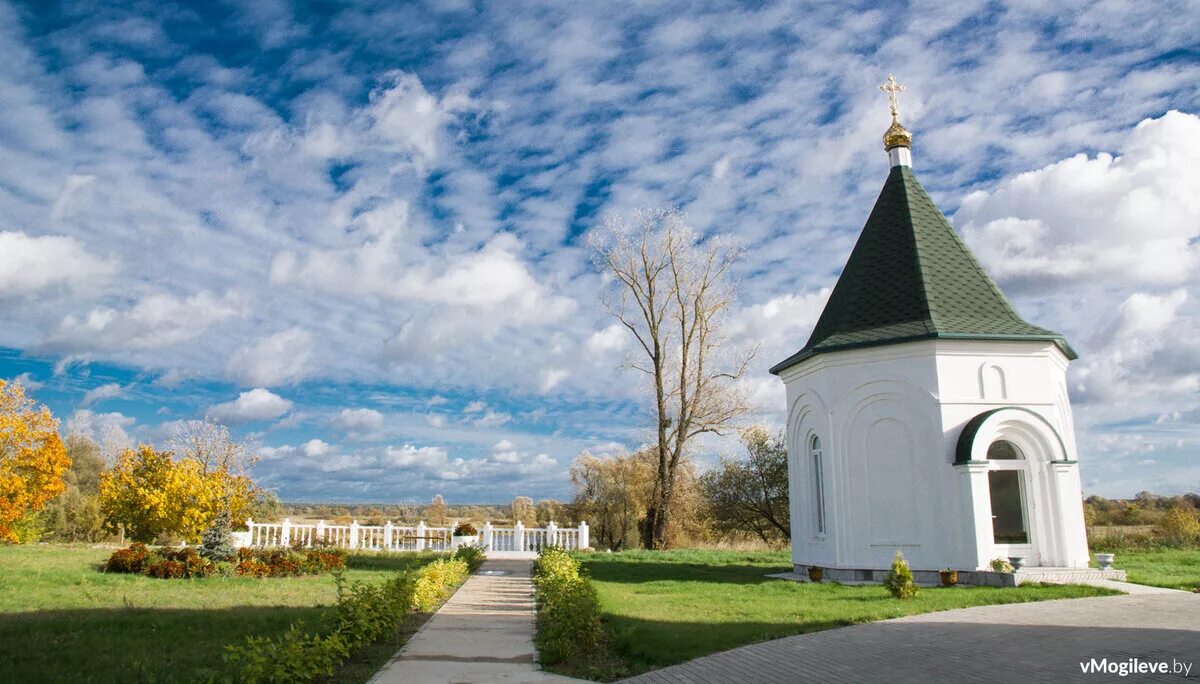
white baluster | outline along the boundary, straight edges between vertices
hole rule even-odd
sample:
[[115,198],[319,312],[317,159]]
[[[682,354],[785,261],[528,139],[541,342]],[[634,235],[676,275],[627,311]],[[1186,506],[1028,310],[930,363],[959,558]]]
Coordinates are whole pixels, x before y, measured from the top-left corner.
[[426,537],[426,522],[422,520],[418,522],[417,529],[416,550],[420,551],[425,549],[426,543],[425,537]]
[[519,520],[515,523],[514,532],[514,550],[519,551],[525,551],[525,532],[523,522]]
[[349,546],[352,550],[358,548],[359,538],[359,525],[357,520],[353,520],[350,526],[349,537]]
[[547,545],[558,545],[558,540],[556,535],[557,527],[553,520],[550,520],[547,526]]
[[578,528],[578,548],[585,549],[590,546],[589,530],[586,521],[581,521]]
[[493,531],[490,521],[485,521],[483,529],[482,541],[485,551],[492,551],[492,539]]
[[290,544],[290,530],[291,526],[290,519],[285,518],[281,526],[280,545],[285,547]]

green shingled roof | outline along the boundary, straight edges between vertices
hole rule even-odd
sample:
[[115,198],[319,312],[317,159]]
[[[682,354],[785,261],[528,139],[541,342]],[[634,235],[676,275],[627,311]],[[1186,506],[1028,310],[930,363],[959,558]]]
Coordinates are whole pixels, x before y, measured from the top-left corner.
[[1020,317],[916,179],[908,166],[893,166],[854,249],[807,344],[800,351],[770,369],[775,374],[817,353],[935,338],[991,340],[1040,340],[1054,342],[1071,360],[1077,356],[1062,335],[1027,323]]

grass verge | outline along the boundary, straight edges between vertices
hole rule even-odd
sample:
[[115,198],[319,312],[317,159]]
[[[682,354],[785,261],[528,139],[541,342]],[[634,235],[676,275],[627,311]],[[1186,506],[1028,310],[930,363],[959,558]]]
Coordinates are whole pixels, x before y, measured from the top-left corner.
[[770,579],[765,575],[790,570],[789,552],[747,552],[704,550],[681,550],[661,552],[632,551],[612,554],[582,554],[578,556],[599,594],[603,622],[610,637],[611,653],[621,664],[599,672],[572,672],[605,680],[663,667],[746,644],[803,633],[921,613],[985,605],[1104,595],[1114,592],[1083,586],[1028,585],[1010,589],[979,587],[923,588],[915,600],[893,599],[882,586],[847,586],[829,583],[812,584]]
[[[192,682],[225,676],[224,646],[243,642],[247,636],[279,636],[297,619],[303,619],[310,630],[328,627],[337,593],[332,576],[257,579],[242,577],[216,577],[188,580],[162,580],[139,575],[99,573],[96,568],[114,549],[67,545],[38,545],[30,546],[0,546],[0,672],[13,681],[132,682]],[[347,580],[377,582],[406,569],[418,567],[440,556],[425,554],[351,555],[346,572]],[[385,662],[391,652],[381,659],[365,659],[366,664]],[[340,671],[335,681],[364,681],[355,676],[342,680]]]
[[1200,586],[1200,549],[1161,549],[1155,550],[1120,551],[1116,553],[1114,567],[1126,570],[1128,581],[1140,584],[1192,591]]

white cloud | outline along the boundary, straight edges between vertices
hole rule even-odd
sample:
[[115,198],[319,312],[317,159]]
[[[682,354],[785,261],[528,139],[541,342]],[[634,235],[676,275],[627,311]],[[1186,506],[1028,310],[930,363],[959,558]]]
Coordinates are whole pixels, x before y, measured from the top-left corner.
[[23,372],[11,380],[15,383],[21,385],[28,391],[35,391],[43,387],[45,383],[39,381],[34,378],[30,372]]
[[415,152],[427,159],[435,159],[442,140],[444,127],[451,113],[472,106],[470,99],[457,94],[440,101],[427,91],[417,76],[399,71],[389,73],[390,87],[373,92],[366,114],[371,123],[371,132],[383,141],[390,143],[400,152]]
[[262,460],[279,460],[288,458],[296,454],[297,448],[291,445],[283,445],[278,447],[268,446],[259,446],[258,453]]
[[427,414],[425,417],[426,423],[435,428],[444,428],[448,422],[444,415],[436,414]]
[[484,415],[476,419],[471,423],[478,428],[492,428],[501,426],[506,424],[512,420],[512,416],[507,413],[488,409]]
[[545,393],[550,391],[561,383],[569,375],[569,371],[559,368],[547,368],[540,373],[540,390]]
[[355,432],[366,432],[379,429],[383,424],[383,415],[377,410],[365,408],[357,409],[343,409],[333,420],[333,424],[343,430]]
[[0,294],[9,297],[26,296],[53,288],[82,291],[93,289],[114,274],[116,267],[114,262],[91,255],[79,240],[70,236],[52,235],[32,236],[20,231],[0,232]]
[[293,406],[292,402],[279,396],[264,388],[257,388],[240,393],[237,399],[232,401],[215,405],[209,408],[208,415],[215,419],[232,423],[240,423],[276,419],[289,412]]
[[479,413],[484,411],[487,407],[487,403],[480,400],[476,400],[469,403],[464,407],[463,412],[464,414]]
[[258,340],[238,350],[231,356],[227,365],[227,374],[247,384],[267,386],[273,386],[301,380],[309,375],[313,344],[312,335],[306,330],[299,328],[291,328]]
[[970,245],[999,280],[1068,283],[1093,283],[1102,278],[1124,283],[1169,284],[1187,281],[1194,272],[1200,250],[1200,194],[1194,191],[1200,184],[1200,116],[1172,111],[1157,119],[1146,119],[1126,136],[1120,157],[1102,153],[1091,159],[1082,154],[1006,180],[993,190],[968,194],[955,217]]
[[184,381],[188,379],[188,374],[176,368],[171,368],[159,375],[152,383],[156,386],[171,388],[176,387]]
[[306,457],[313,458],[320,458],[331,454],[335,451],[330,445],[319,439],[312,439],[305,443],[303,447],[303,452]]
[[124,310],[103,307],[93,309],[82,317],[66,315],[51,342],[55,347],[70,349],[155,349],[173,346],[194,339],[216,324],[244,314],[245,310],[238,296],[231,292],[219,298],[208,292],[202,292],[184,299],[165,294],[156,294],[145,297],[132,307]]
[[107,383],[92,389],[86,392],[81,402],[81,406],[88,406],[96,402],[119,397],[123,394],[124,388],[118,383]]
[[588,337],[587,347],[593,354],[600,355],[610,351],[626,349],[628,340],[627,335],[631,335],[628,329],[619,324],[612,324],[601,330],[594,332]]

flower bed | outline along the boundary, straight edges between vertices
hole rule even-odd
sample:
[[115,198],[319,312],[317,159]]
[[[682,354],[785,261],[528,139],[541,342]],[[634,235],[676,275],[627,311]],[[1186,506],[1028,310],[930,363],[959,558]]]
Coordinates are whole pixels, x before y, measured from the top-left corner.
[[231,563],[213,561],[203,557],[195,548],[188,547],[179,549],[163,548],[154,550],[140,542],[113,553],[103,567],[104,572],[143,574],[154,578],[171,579],[205,577],[216,574],[258,577],[283,577],[322,574],[345,567],[347,553],[340,549],[313,548],[300,550],[284,549],[239,549]]

